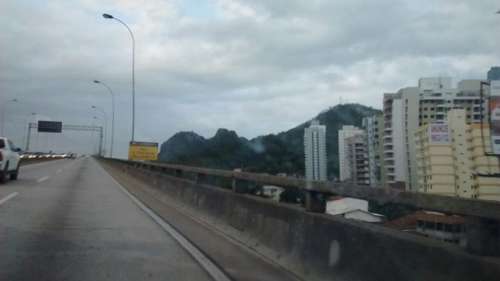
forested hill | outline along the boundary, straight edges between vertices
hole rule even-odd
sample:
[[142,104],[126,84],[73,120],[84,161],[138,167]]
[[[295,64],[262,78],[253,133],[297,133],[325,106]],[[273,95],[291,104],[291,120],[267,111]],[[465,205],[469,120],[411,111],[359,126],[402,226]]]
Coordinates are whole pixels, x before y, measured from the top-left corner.
[[[236,132],[225,129],[219,129],[214,137],[207,139],[193,132],[179,132],[163,143],[160,148],[159,160],[166,162],[213,168],[230,169],[241,168],[245,171],[262,172],[273,174],[284,172],[288,174],[304,175],[304,147],[303,140],[304,128],[309,125],[309,120],[283,133],[260,136],[250,140],[238,136]],[[327,131],[328,172],[330,176],[338,176],[338,130],[344,125],[350,125],[361,126],[362,118],[379,112],[378,110],[358,104],[345,104],[336,106],[322,112],[315,117],[322,125],[326,125]]]

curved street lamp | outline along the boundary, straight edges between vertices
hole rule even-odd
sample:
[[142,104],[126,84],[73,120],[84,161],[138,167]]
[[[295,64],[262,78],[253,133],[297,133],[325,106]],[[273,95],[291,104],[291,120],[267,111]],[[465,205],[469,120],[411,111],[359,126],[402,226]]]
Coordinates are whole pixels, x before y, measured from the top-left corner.
[[114,133],[115,113],[115,98],[114,94],[112,90],[107,84],[103,82],[98,80],[93,80],[94,83],[103,85],[109,92],[111,96],[112,100],[112,111],[111,138],[110,157],[113,158],[114,137]]
[[109,14],[104,13],[103,15],[102,13],[103,18],[108,19],[113,19],[125,26],[129,33],[131,37],[132,41],[132,134],[131,141],[133,142],[135,138],[135,39],[132,31],[129,27],[128,25],[118,18],[115,17]]

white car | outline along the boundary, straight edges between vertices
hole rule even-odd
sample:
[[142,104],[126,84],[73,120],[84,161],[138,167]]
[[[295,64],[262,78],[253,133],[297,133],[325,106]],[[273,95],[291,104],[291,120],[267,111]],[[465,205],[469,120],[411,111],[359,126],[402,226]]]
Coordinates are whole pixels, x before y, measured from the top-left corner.
[[20,157],[19,153],[21,150],[15,147],[13,143],[8,139],[0,136],[0,183],[3,183],[7,181],[7,176],[10,176],[10,180],[16,180],[18,176],[19,170]]

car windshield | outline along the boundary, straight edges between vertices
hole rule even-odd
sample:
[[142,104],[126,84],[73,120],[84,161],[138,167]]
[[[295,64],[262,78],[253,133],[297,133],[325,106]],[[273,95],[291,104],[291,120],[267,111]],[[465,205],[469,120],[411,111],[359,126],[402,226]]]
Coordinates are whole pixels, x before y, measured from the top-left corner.
[[3,139],[0,139],[0,149],[5,148],[5,143]]

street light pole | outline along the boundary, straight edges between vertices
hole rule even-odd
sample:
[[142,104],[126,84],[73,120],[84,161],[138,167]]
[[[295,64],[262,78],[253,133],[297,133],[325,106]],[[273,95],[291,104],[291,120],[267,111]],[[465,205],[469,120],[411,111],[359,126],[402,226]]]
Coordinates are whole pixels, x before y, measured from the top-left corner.
[[[27,131],[26,140],[25,151],[29,151],[30,142],[31,134],[31,122],[29,117],[28,115],[27,122]],[[36,114],[37,113],[33,112],[30,114],[33,118],[34,119],[36,115]]]
[[111,127],[112,125],[111,132],[111,142],[110,153],[110,157],[113,158],[113,154],[114,138],[114,133],[115,113],[115,98],[114,94],[112,90],[107,84],[103,82],[98,80],[94,80],[94,83],[103,85],[109,92],[111,96],[112,100],[112,122]]
[[15,98],[14,99],[8,100],[3,104],[2,113],[2,126],[0,132],[0,136],[4,136],[5,120],[5,113],[7,109],[7,105],[9,102],[16,103],[19,101]]
[[[103,153],[103,138],[105,142],[106,140],[104,137],[102,127],[103,129],[103,126],[99,126],[99,145],[98,152],[100,157],[104,156]],[[98,116],[94,116],[93,119],[92,123],[92,127],[95,125],[94,120],[101,120],[102,122],[102,119],[97,117]],[[106,147],[106,144],[104,144],[104,147]]]
[[[106,148],[106,142],[107,130],[107,126],[108,120],[106,112],[101,108],[94,105],[92,105],[91,108],[97,111],[98,111],[103,114],[104,120],[103,119],[104,127],[104,148]],[[105,156],[104,154],[103,156]]]
[[[99,140],[98,155],[102,157],[103,155],[102,151],[103,149],[103,129],[101,125],[99,128]],[[98,118],[95,116],[93,116],[93,120],[97,120]],[[91,123],[94,124],[94,123],[95,122]],[[92,126],[94,126],[93,124]],[[94,147],[95,149],[95,146]]]
[[106,19],[113,19],[125,26],[129,33],[131,37],[132,41],[132,134],[131,141],[132,143],[135,139],[135,39],[132,31],[127,24],[118,18],[115,17],[109,14],[104,13],[102,16]]

